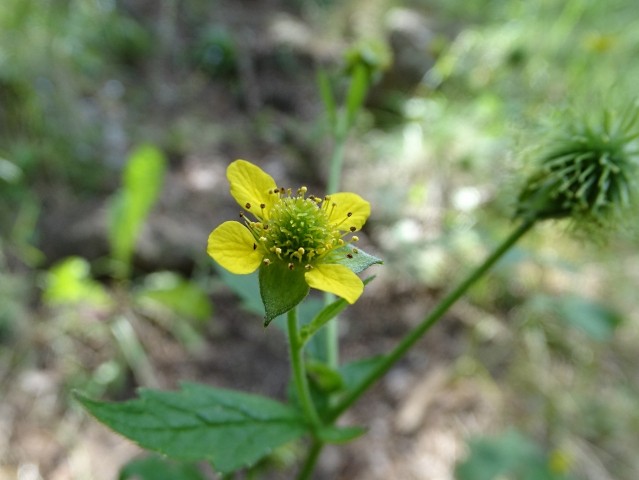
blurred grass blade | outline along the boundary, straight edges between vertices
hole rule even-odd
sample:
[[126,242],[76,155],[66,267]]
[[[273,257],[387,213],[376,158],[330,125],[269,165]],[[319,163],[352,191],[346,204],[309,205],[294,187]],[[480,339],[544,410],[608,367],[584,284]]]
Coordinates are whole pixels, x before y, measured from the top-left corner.
[[111,326],[112,332],[121,351],[139,384],[148,387],[155,387],[159,385],[152,365],[129,320],[123,316],[119,316],[113,322]]
[[337,106],[329,78],[326,72],[322,69],[320,69],[317,75],[318,86],[320,94],[327,116],[327,121],[331,128],[334,130],[337,122]]
[[360,109],[363,103],[367,93],[369,85],[369,78],[368,67],[362,63],[357,63],[354,67],[352,72],[351,81],[346,101],[346,124],[345,126],[347,130],[351,128]]
[[113,258],[119,265],[121,269],[118,276],[125,277],[130,273],[130,266],[135,244],[140,230],[147,216],[158,197],[163,185],[166,168],[166,160],[164,156],[157,148],[150,145],[144,145],[137,148],[130,156],[123,175],[123,185],[113,198],[110,208],[109,241]]

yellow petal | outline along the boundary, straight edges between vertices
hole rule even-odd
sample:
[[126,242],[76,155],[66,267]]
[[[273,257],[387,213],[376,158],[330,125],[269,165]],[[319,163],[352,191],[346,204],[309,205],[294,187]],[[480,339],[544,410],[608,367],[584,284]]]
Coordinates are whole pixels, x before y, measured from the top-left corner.
[[[271,190],[276,189],[276,184],[273,178],[255,165],[245,160],[236,160],[229,165],[227,169],[227,178],[231,186],[230,190],[231,194],[241,207],[249,211],[258,218],[267,218],[271,205],[279,198],[277,195],[267,193]],[[264,209],[260,208],[262,204],[266,207]]]
[[262,261],[263,255],[259,248],[255,248],[254,239],[247,227],[236,221],[227,221],[218,226],[210,235],[208,239],[207,252],[210,256],[224,268],[232,273],[239,274],[246,274],[251,273],[257,269]]
[[[329,206],[328,204],[329,218],[331,223],[343,231],[348,231],[352,227],[356,227],[353,231],[361,229],[368,218],[370,214],[370,204],[358,195],[353,193],[342,192],[330,195]],[[332,204],[336,205],[333,208]]]
[[364,285],[360,278],[347,267],[339,264],[320,264],[305,273],[305,279],[309,286],[316,289],[332,293],[343,298],[348,302],[352,304],[359,298],[363,291]]

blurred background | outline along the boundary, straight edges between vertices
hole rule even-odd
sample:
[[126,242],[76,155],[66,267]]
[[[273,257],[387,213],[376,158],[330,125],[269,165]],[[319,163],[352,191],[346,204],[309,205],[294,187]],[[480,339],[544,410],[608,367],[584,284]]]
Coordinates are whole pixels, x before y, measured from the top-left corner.
[[[360,301],[340,318],[341,358],[346,361],[384,353],[513,228],[514,202],[539,142],[568,108],[589,109],[633,102],[639,73],[639,17],[634,0],[538,0],[240,0],[2,0],[0,14],[0,478],[25,480],[110,479],[143,452],[88,417],[72,399],[73,389],[113,401],[132,398],[137,387],[175,388],[185,379],[285,398],[288,373],[286,341],[278,327],[263,328],[251,280],[229,276],[216,269],[205,251],[208,234],[220,222],[236,218],[238,209],[229,193],[224,169],[236,157],[251,160],[283,184],[323,194],[334,144],[317,74],[324,72],[338,100],[346,95],[353,63],[366,63],[372,84],[346,144],[341,190],[357,192],[372,203],[372,215],[362,234],[362,247],[386,260]],[[639,470],[639,310],[636,303],[639,262],[634,216],[604,243],[594,231],[575,235],[568,224],[548,222],[537,227],[345,417],[345,422],[369,426],[368,433],[350,445],[324,451],[316,478],[425,480],[509,478],[635,479]],[[291,445],[242,478],[290,478],[300,451]]]

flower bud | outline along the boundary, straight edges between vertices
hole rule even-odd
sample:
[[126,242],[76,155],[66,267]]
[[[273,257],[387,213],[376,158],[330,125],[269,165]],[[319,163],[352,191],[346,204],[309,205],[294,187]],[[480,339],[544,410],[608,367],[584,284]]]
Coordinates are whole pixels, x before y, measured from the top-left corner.
[[570,218],[578,223],[584,222],[601,226],[608,225],[613,217],[630,206],[636,185],[636,174],[638,158],[639,118],[639,105],[634,105],[618,118],[607,110],[596,122],[589,122],[581,117],[563,126],[556,137],[542,152],[535,169],[526,182],[518,198],[516,216],[526,220],[537,220]]

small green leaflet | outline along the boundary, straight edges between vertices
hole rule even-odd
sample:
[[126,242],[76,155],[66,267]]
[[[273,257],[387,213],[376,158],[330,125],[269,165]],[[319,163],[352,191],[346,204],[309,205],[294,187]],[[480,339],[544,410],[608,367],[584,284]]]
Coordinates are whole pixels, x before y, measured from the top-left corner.
[[164,391],[141,389],[140,398],[119,403],[112,403],[93,400],[80,394],[75,396],[88,411],[104,424],[143,447],[175,459],[186,461],[209,460],[220,473],[225,474],[253,465],[277,447],[301,437],[309,431],[304,419],[296,409],[265,397],[189,383],[182,385],[181,391]]

